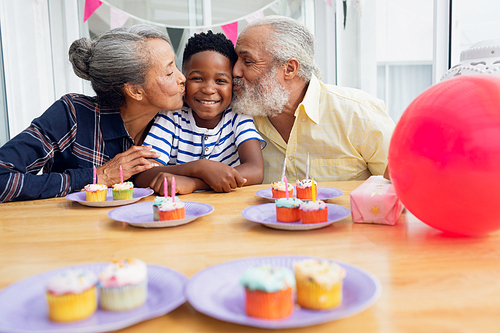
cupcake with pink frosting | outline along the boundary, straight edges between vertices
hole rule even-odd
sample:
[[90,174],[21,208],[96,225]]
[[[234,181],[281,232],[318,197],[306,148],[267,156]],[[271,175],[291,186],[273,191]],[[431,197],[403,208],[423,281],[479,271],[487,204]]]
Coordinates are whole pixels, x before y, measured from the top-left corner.
[[108,265],[101,273],[99,277],[100,301],[100,306],[103,310],[116,311],[124,311],[136,308],[144,304],[147,298],[147,265],[141,260],[133,258],[129,259],[123,259],[115,261]]

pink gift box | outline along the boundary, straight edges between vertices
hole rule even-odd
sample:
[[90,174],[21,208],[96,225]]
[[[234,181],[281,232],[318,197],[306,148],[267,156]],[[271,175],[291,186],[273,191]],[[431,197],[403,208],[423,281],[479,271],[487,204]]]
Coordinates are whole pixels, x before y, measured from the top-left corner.
[[395,225],[404,207],[396,194],[394,187],[390,181],[380,176],[372,176],[364,182],[350,193],[350,199],[353,222],[360,223],[371,223],[378,224]]

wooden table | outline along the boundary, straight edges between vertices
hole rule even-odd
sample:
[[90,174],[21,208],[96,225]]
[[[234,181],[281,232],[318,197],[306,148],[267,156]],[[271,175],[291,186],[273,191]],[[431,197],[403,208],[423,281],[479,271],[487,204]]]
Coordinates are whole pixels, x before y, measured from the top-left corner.
[[[292,329],[283,331],[333,332],[500,332],[500,232],[474,238],[449,236],[429,227],[405,211],[396,226],[353,224],[350,217],[325,228],[307,231],[287,231],[271,229],[243,218],[240,211],[246,207],[269,202],[253,193],[269,185],[242,187],[229,193],[204,192],[181,196],[182,200],[208,203],[215,207],[215,211],[186,225],[170,228],[151,229],[137,228],[109,219],[106,214],[113,208],[90,208],[63,198],[0,204],[0,289],[26,277],[52,269],[79,264],[109,261],[120,258],[137,257],[151,264],[164,265],[182,272],[189,276],[209,266],[244,257],[274,255],[308,255],[335,259],[351,263],[372,272],[382,283],[382,295],[374,305],[360,314],[336,321],[301,329]],[[125,328],[123,332],[255,332],[261,329],[237,325],[217,320],[199,313],[188,302],[166,315]],[[336,182],[319,184],[342,189],[345,195],[328,201],[350,208],[349,193],[362,182]],[[152,196],[141,200],[154,200]]]

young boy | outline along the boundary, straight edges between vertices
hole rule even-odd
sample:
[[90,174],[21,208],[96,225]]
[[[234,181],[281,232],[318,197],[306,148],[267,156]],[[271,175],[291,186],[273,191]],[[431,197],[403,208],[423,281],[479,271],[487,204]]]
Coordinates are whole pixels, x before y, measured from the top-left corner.
[[174,111],[163,111],[159,113],[143,145],[150,145],[162,155],[156,160],[157,166],[137,176],[135,180],[137,187],[149,187],[163,195],[163,180],[166,176],[170,184],[171,176],[175,176],[177,193],[184,194],[203,189],[212,189],[218,192],[230,192],[234,187],[262,183],[264,166],[261,149],[266,145],[255,128],[251,117],[232,112],[229,106],[232,98],[232,69],[237,59],[232,42],[221,33],[214,34],[209,32],[196,34],[188,40],[183,57],[183,72],[186,77],[185,103],[182,109]]

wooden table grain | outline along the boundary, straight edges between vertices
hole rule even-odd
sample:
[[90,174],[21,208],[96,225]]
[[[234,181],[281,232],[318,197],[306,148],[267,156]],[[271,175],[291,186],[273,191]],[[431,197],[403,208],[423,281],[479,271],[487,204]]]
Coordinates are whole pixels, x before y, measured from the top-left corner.
[[[382,283],[382,295],[374,305],[359,314],[343,319],[306,328],[281,330],[285,332],[305,331],[310,332],[500,332],[500,231],[480,237],[460,237],[447,235],[421,222],[405,210],[395,226],[364,224],[353,224],[350,216],[325,228],[306,231],[288,231],[271,229],[243,218],[240,210],[252,205],[262,204],[268,201],[255,195],[256,191],[270,186],[260,185],[236,189],[229,193],[204,192],[181,196],[181,200],[207,203],[215,207],[214,212],[185,225],[170,228],[148,229],[134,227],[108,218],[107,213],[114,207],[104,208],[87,207],[63,198],[0,204],[0,288],[30,276],[61,267],[89,263],[108,262],[115,259],[137,257],[151,264],[168,266],[190,276],[207,267],[231,260],[254,256],[283,255],[309,255],[345,261],[371,271]],[[164,316],[142,322],[122,330],[128,332],[254,332],[263,330],[220,321],[199,313],[188,302]],[[318,184],[342,189],[345,195],[328,201],[350,208],[349,194],[361,181]],[[141,200],[152,201],[154,195]]]

